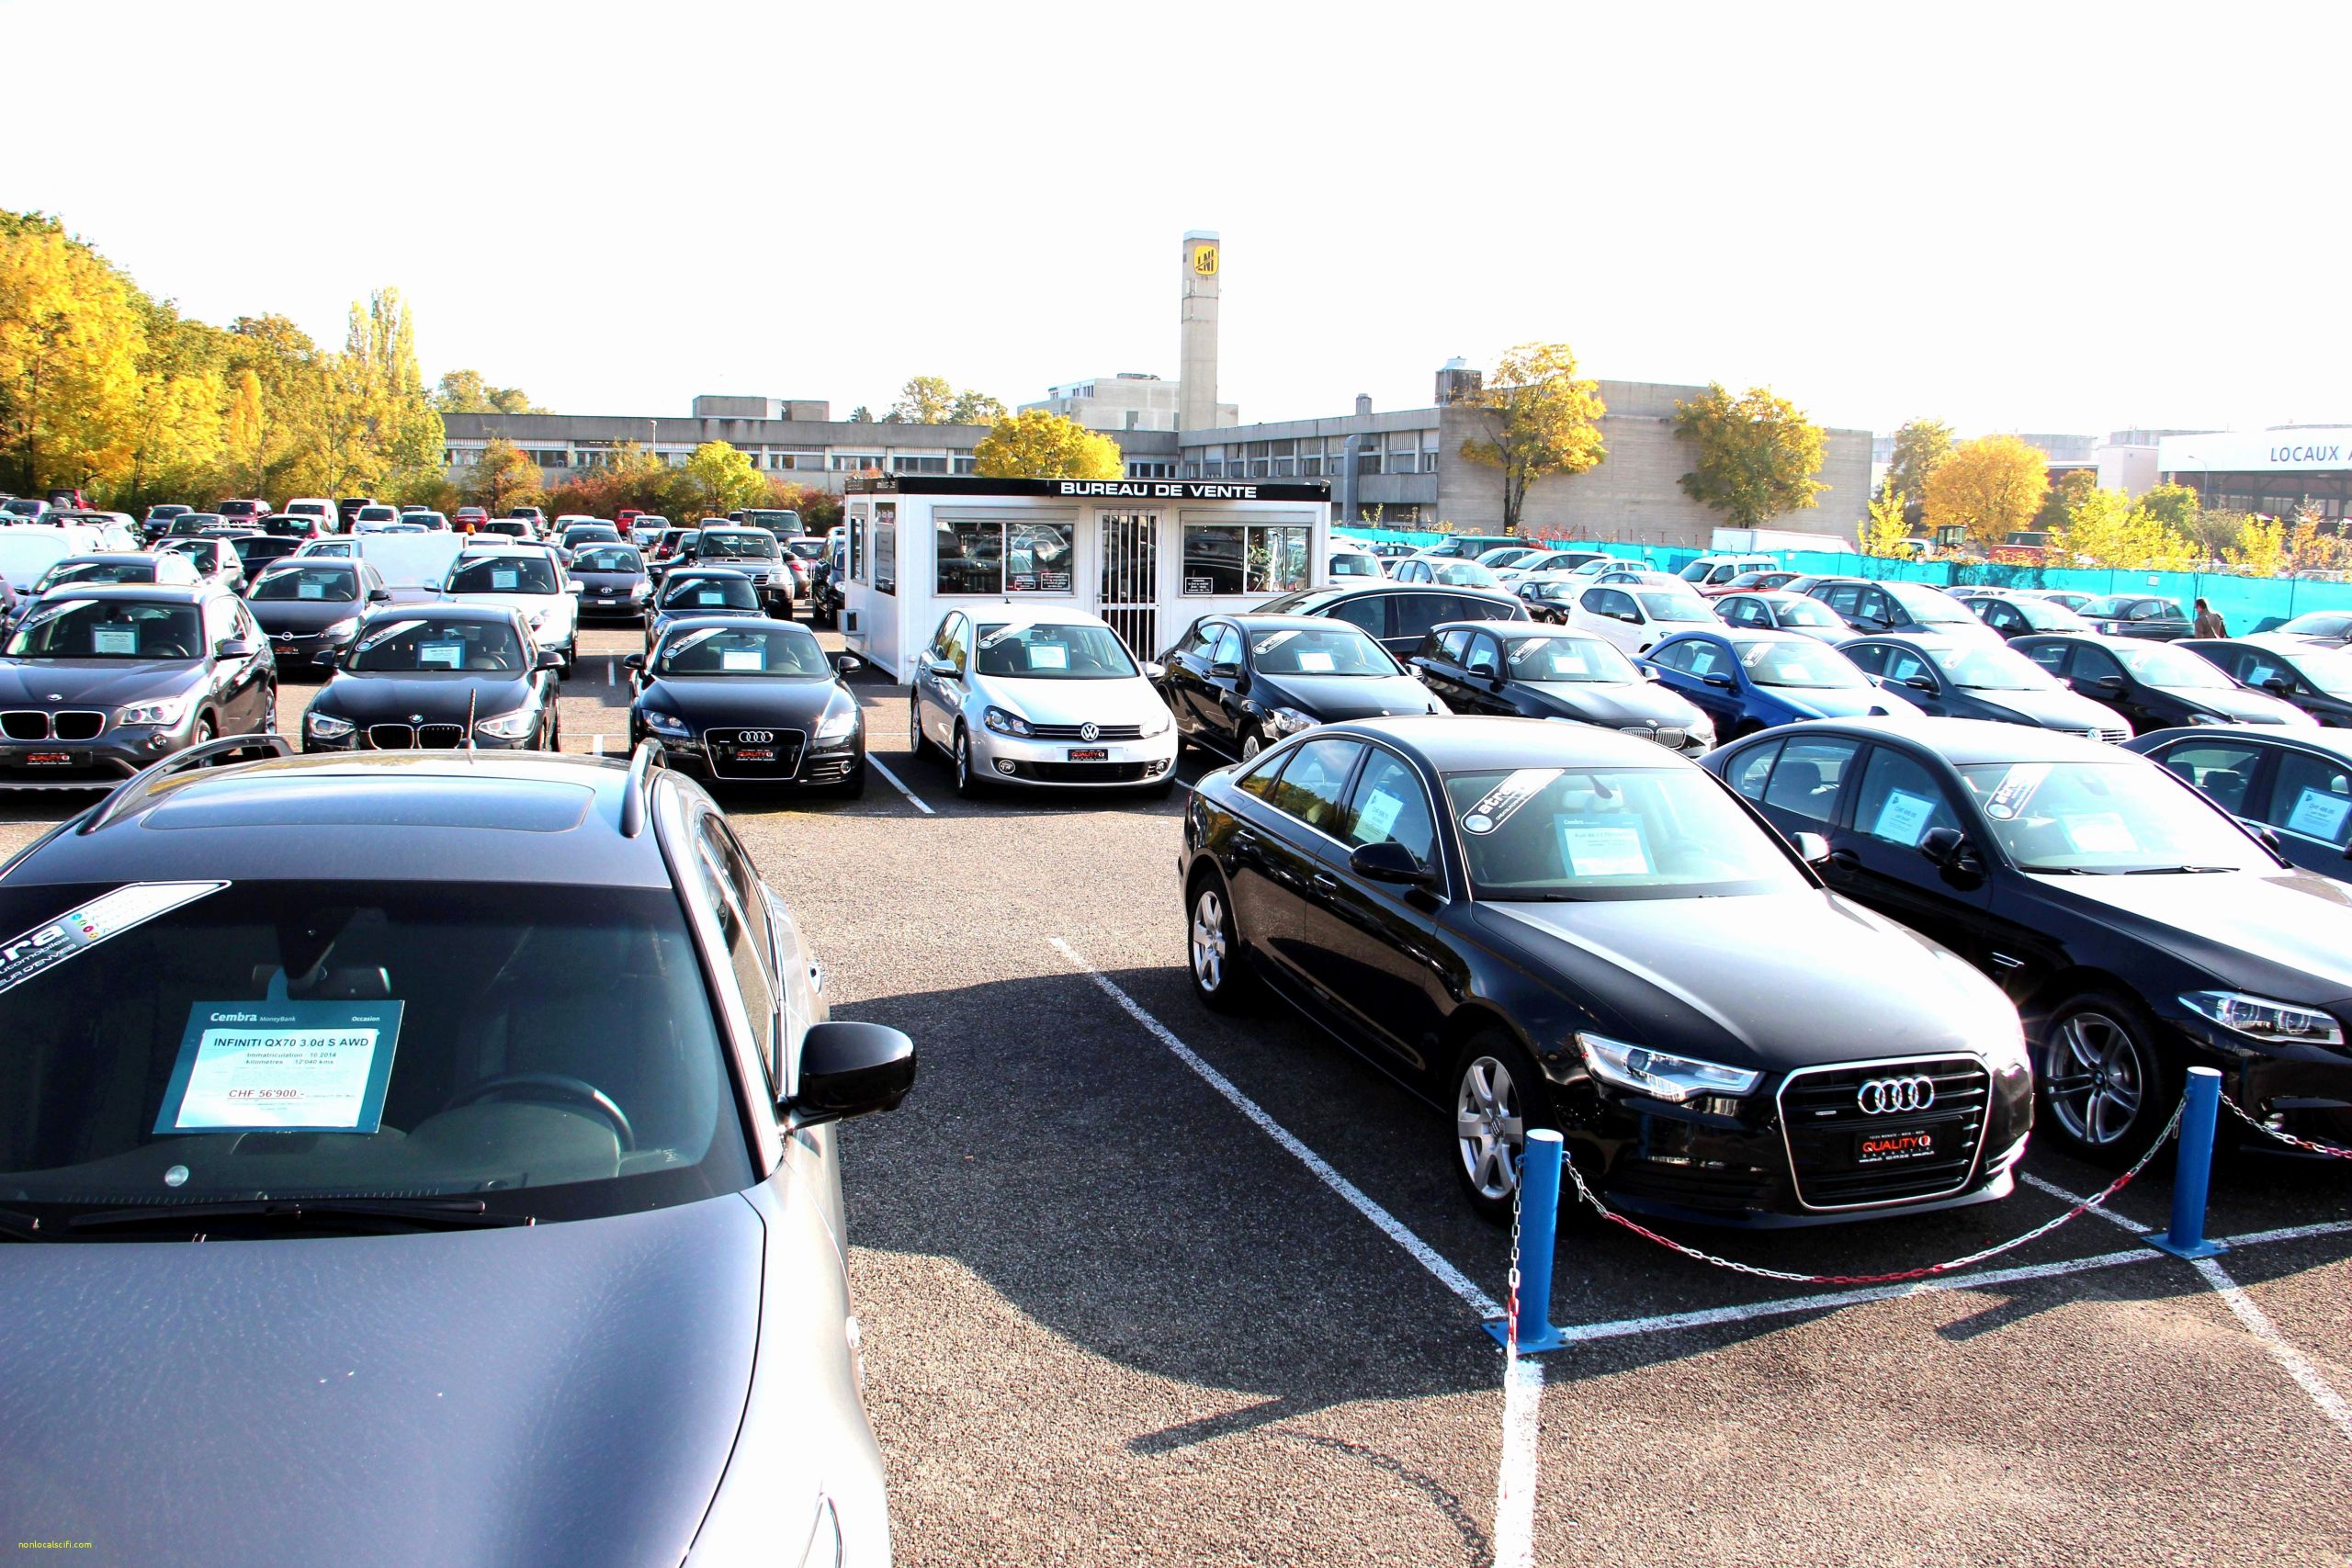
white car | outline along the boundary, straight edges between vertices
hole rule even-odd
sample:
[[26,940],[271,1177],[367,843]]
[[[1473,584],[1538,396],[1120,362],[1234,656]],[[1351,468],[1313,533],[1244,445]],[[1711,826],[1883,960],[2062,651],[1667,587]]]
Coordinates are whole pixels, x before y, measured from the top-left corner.
[[576,660],[580,584],[572,581],[546,547],[534,546],[469,547],[452,562],[439,590],[443,598],[454,601],[499,604],[515,610],[527,623],[539,648],[560,655],[562,674],[569,675]]
[[1178,744],[1172,716],[1148,677],[1158,669],[1139,665],[1103,620],[1076,607],[1012,603],[950,608],[915,662],[910,702],[910,737],[917,754],[937,750],[952,760],[958,794],[970,798],[998,782],[1051,788],[1141,786],[1163,797],[1171,787]]
[[353,519],[352,533],[364,534],[379,530],[396,524],[401,520],[401,512],[390,504],[372,503],[359,507]]
[[288,501],[279,511],[279,514],[305,518],[321,535],[339,532],[338,511],[334,500],[320,498],[299,498]]
[[1589,563],[1599,563],[1591,576],[1613,564],[1613,558],[1602,554],[1588,550],[1536,551],[1496,570],[1497,575],[1507,586],[1533,576],[1569,572]]
[[1685,584],[1676,582],[1672,587],[1638,583],[1597,583],[1582,589],[1567,610],[1566,625],[1602,637],[1631,657],[1645,654],[1661,639],[1683,632],[1722,626],[1706,601]]
[[1329,582],[1340,585],[1346,579],[1379,580],[1385,575],[1381,558],[1370,549],[1342,546],[1335,541],[1329,551],[1326,578]]

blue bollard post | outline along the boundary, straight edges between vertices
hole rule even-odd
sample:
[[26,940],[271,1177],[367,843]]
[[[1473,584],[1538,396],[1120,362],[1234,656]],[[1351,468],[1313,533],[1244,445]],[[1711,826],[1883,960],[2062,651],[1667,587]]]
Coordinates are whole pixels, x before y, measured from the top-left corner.
[[[1528,1134],[1520,1173],[1519,1333],[1516,1344],[1521,1354],[1562,1348],[1566,1341],[1549,1318],[1564,1149],[1561,1134],[1552,1129],[1532,1129]],[[1509,1343],[1508,1319],[1489,1322],[1484,1327],[1499,1343]]]
[[2203,1066],[2188,1068],[2186,1104],[2181,1120],[2170,1224],[2166,1233],[2148,1236],[2150,1246],[2182,1258],[2208,1258],[2225,1250],[2222,1245],[2204,1238],[2203,1230],[2221,1091],[2219,1071]]

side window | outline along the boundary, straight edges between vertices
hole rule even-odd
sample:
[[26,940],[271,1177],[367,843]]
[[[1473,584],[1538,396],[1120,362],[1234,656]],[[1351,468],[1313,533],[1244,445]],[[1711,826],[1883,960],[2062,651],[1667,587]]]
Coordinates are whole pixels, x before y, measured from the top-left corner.
[[2344,765],[2296,750],[2280,753],[2277,778],[2272,788],[2268,821],[2283,830],[2343,848],[2352,840],[2352,781]]
[[1385,634],[1375,630],[1373,636],[1397,638],[1424,637],[1433,626],[1457,617],[1451,614],[1453,604],[1450,596],[1423,592],[1406,592],[1386,596],[1390,606],[1389,630]]
[[1842,584],[1828,589],[1820,596],[1833,611],[1842,615],[1851,615],[1856,613],[1862,591],[1860,586],[1856,584]]
[[1860,748],[1860,742],[1841,739],[1792,739],[1786,744],[1764,795],[1765,804],[1816,821],[1828,822],[1834,819],[1838,791]]
[[1273,799],[1275,785],[1284,760],[1280,754],[1273,754],[1261,759],[1238,780],[1238,786],[1242,791],[1270,802]]
[[1438,658],[1458,666],[1464,664],[1471,634],[1467,629],[1456,628],[1437,636],[1435,651]]
[[1874,749],[1863,774],[1854,817],[1855,829],[1876,839],[1915,849],[1935,827],[1959,827],[1959,819],[1943,790],[1925,767],[1914,758],[1885,747]]
[[1759,601],[1743,597],[1733,601],[1724,613],[1724,618],[1730,624],[1753,628],[1770,628],[1771,619],[1765,606]]
[[1877,675],[1883,673],[1888,651],[1883,644],[1857,644],[1846,646],[1841,649],[1853,663],[1867,674]]
[[2063,643],[2049,643],[2037,646],[2027,651],[2029,656],[2035,663],[2054,673],[2063,673],[2071,650],[2070,646]]
[[[2244,815],[2248,791],[2262,752],[2251,746],[2194,741],[2171,747],[2161,756],[2162,764],[2234,815]],[[2274,818],[2281,807],[2290,815],[2295,804],[2291,788],[2273,788]],[[2282,819],[2273,825],[2285,826]]]
[[1404,582],[1416,583],[1429,581],[1430,577],[1430,568],[1425,562],[1415,560],[1407,561],[1399,570],[1396,580]]
[[1695,642],[1685,641],[1668,643],[1654,649],[1646,656],[1650,663],[1661,669],[1678,672],[1689,672],[1694,649],[1702,645]]
[[236,600],[223,596],[207,600],[203,616],[208,648],[236,636]]
[[1430,626],[1425,624],[1416,632],[1392,632],[1387,629],[1390,617],[1385,605],[1397,596],[1375,593],[1344,601],[1332,606],[1329,613],[1330,617],[1356,626],[1376,639],[1396,637],[1425,635]]
[[948,615],[944,616],[930,644],[929,651],[934,657],[944,659],[949,656],[947,650],[950,644],[950,630],[955,617],[952,612]]
[[1423,865],[1433,864],[1435,852],[1435,823],[1427,791],[1413,770],[1391,752],[1374,747],[1349,797],[1346,811],[1348,841],[1358,846],[1394,841],[1409,850]]
[[2120,676],[2123,673],[2120,665],[2104,650],[2087,644],[2077,644],[2073,647],[2069,672],[2073,679],[2092,682],[2112,676]]
[[1293,751],[1274,786],[1272,802],[1275,807],[1309,826],[1336,838],[1342,836],[1346,825],[1342,794],[1350,773],[1364,749],[1362,742],[1335,739],[1309,740]]
[[1860,612],[1863,616],[1879,620],[1890,626],[1905,624],[1909,618],[1883,591],[1873,588],[1863,591],[1860,600]]
[[1492,674],[1498,672],[1502,667],[1499,649],[1496,640],[1491,635],[1482,633],[1472,636],[1469,647],[1467,669],[1473,673]]
[[1511,607],[1483,598],[1457,598],[1451,600],[1452,609],[1447,618],[1456,618],[1469,620],[1500,620],[1513,618]]
[[731,971],[749,1018],[756,1050],[775,1086],[783,1082],[776,1029],[777,997],[768,971],[773,958],[765,908],[747,858],[716,813],[705,813],[695,832],[696,859],[712,910],[717,915]]
[[1692,676],[1702,678],[1730,672],[1731,660],[1726,650],[1711,641],[1694,638],[1683,646],[1680,669]]
[[969,637],[969,623],[962,612],[952,612],[948,617],[944,630],[947,640],[947,648],[944,656],[954,662],[960,671],[967,667]]
[[1763,800],[1767,782],[1781,750],[1781,742],[1771,742],[1756,747],[1732,762],[1727,771],[1728,779],[1738,792],[1752,801]]
[[1931,665],[1927,660],[1908,649],[1892,648],[1886,651],[1884,674],[1896,683],[1903,683],[1916,678],[1925,678],[1941,686]]
[[1212,623],[1204,621],[1196,623],[1190,628],[1177,649],[1179,653],[1197,657],[1204,660],[1208,658],[1215,642],[1216,628]]
[[1216,640],[1211,660],[1214,666],[1231,666],[1238,669],[1243,661],[1243,649],[1238,630],[1228,624],[1218,626]]

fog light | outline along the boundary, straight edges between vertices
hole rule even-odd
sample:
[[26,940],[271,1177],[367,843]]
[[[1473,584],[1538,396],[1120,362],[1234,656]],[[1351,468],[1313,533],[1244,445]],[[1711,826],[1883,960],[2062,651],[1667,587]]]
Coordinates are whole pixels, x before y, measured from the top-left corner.
[[1001,758],[996,760],[995,765],[999,773],[1005,775],[1012,775],[1016,771],[1016,764],[1013,760]]

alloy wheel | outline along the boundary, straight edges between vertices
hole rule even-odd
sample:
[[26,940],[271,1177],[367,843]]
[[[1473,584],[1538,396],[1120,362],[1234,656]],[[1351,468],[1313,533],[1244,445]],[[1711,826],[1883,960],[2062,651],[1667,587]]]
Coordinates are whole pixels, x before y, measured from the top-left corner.
[[909,705],[910,726],[910,750],[920,758],[924,747],[924,738],[920,718],[919,704],[910,696]]
[[1257,731],[1252,729],[1243,735],[1239,758],[1245,762],[1254,761],[1263,750],[1262,740]]
[[971,778],[969,749],[967,736],[959,729],[955,740],[954,763],[956,781],[959,791],[968,789]]
[[1506,1065],[1492,1055],[1478,1055],[1464,1066],[1457,1090],[1457,1141],[1464,1171],[1479,1196],[1498,1201],[1509,1199],[1516,1186],[1515,1158],[1524,1143],[1524,1125],[1518,1089]]
[[2086,1145],[2106,1146],[2127,1137],[2137,1122],[2150,1075],[2139,1043],[2126,1025],[2103,1011],[2085,1010],[2069,1015],[2057,1028],[2045,1050],[2042,1077],[2047,1104],[2068,1134]]
[[1214,887],[1204,888],[1196,900],[1191,931],[1190,951],[1195,979],[1204,993],[1215,994],[1224,986],[1228,957],[1224,908],[1220,896]]

